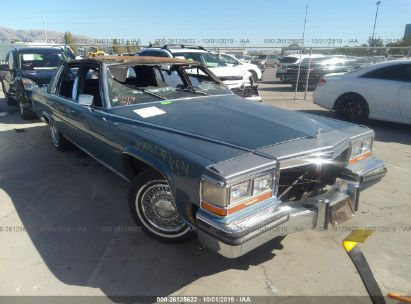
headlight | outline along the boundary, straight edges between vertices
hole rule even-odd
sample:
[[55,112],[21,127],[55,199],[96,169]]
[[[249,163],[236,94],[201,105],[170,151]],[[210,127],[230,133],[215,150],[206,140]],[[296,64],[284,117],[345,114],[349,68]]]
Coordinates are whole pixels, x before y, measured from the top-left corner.
[[29,91],[33,91],[35,89],[39,87],[37,83],[32,80],[28,78],[21,78],[21,81],[23,85],[25,90]]
[[350,157],[349,164],[352,164],[356,162],[371,156],[372,151],[373,139],[372,137],[366,139],[351,145],[351,152]]
[[230,188],[230,200],[229,204],[234,204],[243,200],[250,197],[251,195],[251,181],[248,181],[235,185]]
[[267,199],[273,196],[276,192],[274,188],[276,184],[275,181],[275,172],[266,172],[265,174],[261,174],[231,185],[218,185],[211,183],[206,180],[202,180],[201,203],[201,207],[206,210],[218,215],[223,216],[229,215],[246,207]]
[[272,174],[268,174],[254,179],[253,188],[253,195],[257,195],[269,190],[272,190],[273,188],[273,179]]

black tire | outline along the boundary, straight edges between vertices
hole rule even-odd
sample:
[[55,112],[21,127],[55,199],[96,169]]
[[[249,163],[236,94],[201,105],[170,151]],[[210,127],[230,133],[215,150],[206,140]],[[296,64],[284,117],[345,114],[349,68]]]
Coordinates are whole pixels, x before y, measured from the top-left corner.
[[66,151],[71,149],[72,147],[71,143],[58,131],[53,120],[51,118],[49,121],[50,133],[50,135],[53,145],[57,150],[62,151]]
[[34,119],[36,117],[34,113],[33,112],[28,110],[23,106],[21,101],[18,103],[19,107],[19,112],[22,119],[25,120]]
[[258,77],[256,72],[252,70],[248,71],[252,74],[253,82],[256,83],[257,83],[258,79]]
[[369,113],[369,109],[367,103],[363,97],[357,94],[346,94],[337,99],[335,110],[337,118],[348,121],[356,123],[362,123],[368,120]]
[[180,243],[185,242],[193,238],[194,233],[188,224],[182,221],[174,204],[174,198],[171,190],[166,180],[156,171],[152,169],[148,169],[141,173],[132,181],[129,194],[129,205],[130,211],[137,225],[141,227],[144,232],[150,236],[160,241],[167,243]]

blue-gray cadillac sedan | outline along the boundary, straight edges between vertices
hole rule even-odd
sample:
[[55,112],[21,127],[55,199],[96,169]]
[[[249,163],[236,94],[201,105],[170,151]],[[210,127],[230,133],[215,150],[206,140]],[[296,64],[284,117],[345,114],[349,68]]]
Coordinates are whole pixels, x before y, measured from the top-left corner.
[[374,132],[365,127],[318,116],[283,110],[236,96],[211,72],[196,62],[169,58],[141,57],[108,57],[71,61],[58,70],[48,87],[36,90],[33,96],[33,107],[37,115],[49,124],[52,143],[58,150],[66,150],[72,143],[131,183],[128,205],[135,220],[149,235],[166,242],[183,242],[196,235],[201,243],[227,257],[238,257],[275,238],[305,229],[324,229],[348,220],[359,209],[359,192],[380,180],[386,173],[385,164],[372,156]]

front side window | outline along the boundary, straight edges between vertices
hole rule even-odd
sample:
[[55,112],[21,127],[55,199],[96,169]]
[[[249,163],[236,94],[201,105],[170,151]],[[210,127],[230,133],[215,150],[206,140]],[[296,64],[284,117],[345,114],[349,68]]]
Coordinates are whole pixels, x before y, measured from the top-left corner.
[[230,94],[230,91],[224,86],[215,81],[200,67],[191,67],[187,70],[193,72],[187,75],[184,69],[189,67],[164,65],[155,66],[147,65],[138,65],[116,64],[108,66],[107,70],[110,103],[112,107],[174,99],[221,94]]
[[10,70],[13,70],[14,68],[14,56],[13,52],[10,52],[7,59],[6,60],[8,64]]
[[79,80],[79,85],[78,94],[85,94],[93,96],[93,105],[99,107],[103,106],[101,97],[100,84],[100,68],[97,66],[92,66],[88,67],[85,67]]
[[398,64],[392,66],[384,67],[371,71],[367,73],[360,77],[367,78],[398,81],[411,82],[411,64]]

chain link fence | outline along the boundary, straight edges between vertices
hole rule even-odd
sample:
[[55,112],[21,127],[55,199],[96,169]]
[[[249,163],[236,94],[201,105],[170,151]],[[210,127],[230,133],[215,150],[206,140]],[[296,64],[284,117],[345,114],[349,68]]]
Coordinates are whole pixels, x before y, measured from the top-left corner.
[[[278,92],[282,92],[282,87],[285,92],[294,91],[293,99],[307,99],[307,93],[314,88],[325,71],[316,70],[315,66],[317,61],[317,57],[322,56],[326,58],[331,58],[342,59],[334,62],[335,70],[330,69],[328,72],[345,72],[342,66],[346,62],[350,62],[354,68],[359,68],[367,65],[389,60],[402,59],[411,58],[411,47],[329,47],[308,46],[302,47],[285,47],[249,46],[245,47],[221,46],[207,46],[204,48],[218,54],[224,53],[233,55],[241,60],[258,65],[262,70],[274,68],[276,70],[269,72],[270,81],[275,80],[274,84],[279,85]],[[147,46],[124,44],[75,44],[77,45],[34,43],[0,43],[0,63],[4,64],[7,53],[14,47],[43,47],[47,46],[60,47],[67,50],[80,57],[89,57],[109,55],[134,55]],[[297,59],[293,62],[289,62],[284,58],[290,55]]]

